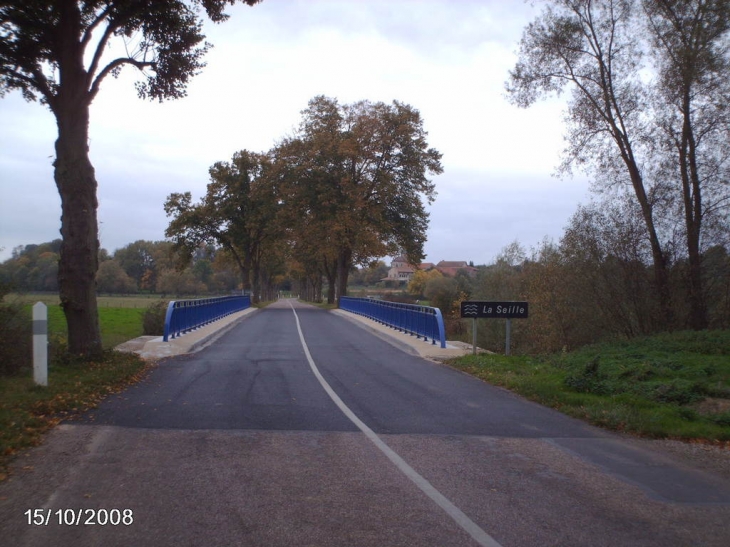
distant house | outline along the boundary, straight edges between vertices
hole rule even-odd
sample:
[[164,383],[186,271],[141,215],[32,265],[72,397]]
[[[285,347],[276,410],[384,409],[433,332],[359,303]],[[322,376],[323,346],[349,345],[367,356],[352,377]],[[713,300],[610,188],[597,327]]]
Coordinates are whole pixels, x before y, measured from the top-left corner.
[[464,270],[471,277],[475,277],[478,270],[474,267],[469,265],[466,261],[440,261],[435,267],[439,272],[446,276],[454,277],[459,270]]
[[421,263],[417,266],[409,264],[405,256],[399,256],[394,258],[387,276],[381,281],[393,281],[401,283],[408,283],[411,279],[417,270],[429,271],[435,269],[445,276],[454,277],[459,270],[464,270],[472,277],[476,276],[477,268],[471,266],[465,261],[442,261],[437,264],[427,262]]
[[409,282],[416,270],[416,267],[408,264],[407,259],[403,256],[399,256],[394,258],[391,264],[391,267],[386,278],[381,279],[385,281]]

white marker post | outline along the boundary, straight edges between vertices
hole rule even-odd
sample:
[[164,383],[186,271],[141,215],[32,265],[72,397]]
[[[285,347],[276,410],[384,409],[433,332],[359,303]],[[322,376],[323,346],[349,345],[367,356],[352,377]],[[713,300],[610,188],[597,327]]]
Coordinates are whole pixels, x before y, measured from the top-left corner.
[[32,309],[33,354],[34,370],[34,380],[36,384],[46,386],[48,385],[48,331],[47,306],[41,302],[37,302]]

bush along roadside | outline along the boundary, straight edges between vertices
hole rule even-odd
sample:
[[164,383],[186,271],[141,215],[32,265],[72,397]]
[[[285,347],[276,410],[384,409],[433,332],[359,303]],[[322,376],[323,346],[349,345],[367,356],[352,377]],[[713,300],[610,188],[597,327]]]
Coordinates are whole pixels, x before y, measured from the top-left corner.
[[138,381],[151,366],[134,354],[107,351],[101,359],[93,362],[76,361],[68,357],[49,365],[49,383],[47,387],[35,385],[31,376],[26,374],[0,378],[0,481],[6,478],[8,462],[20,451],[40,443],[44,433],[64,419],[93,407],[108,394],[117,392]]
[[695,440],[717,443],[730,443],[730,331],[703,331],[671,333],[623,342],[594,345],[571,352],[532,357],[483,354],[450,360],[448,364],[494,384],[505,387],[528,398],[599,426],[649,437]]
[[165,319],[169,302],[167,301],[161,300],[149,306],[145,311],[142,318],[143,326],[143,335],[149,335],[162,336],[164,333],[164,329]]
[[0,282],[0,376],[7,376],[21,373],[32,360],[31,347],[32,334],[30,313],[19,303],[7,302],[6,297],[9,291],[9,286]]

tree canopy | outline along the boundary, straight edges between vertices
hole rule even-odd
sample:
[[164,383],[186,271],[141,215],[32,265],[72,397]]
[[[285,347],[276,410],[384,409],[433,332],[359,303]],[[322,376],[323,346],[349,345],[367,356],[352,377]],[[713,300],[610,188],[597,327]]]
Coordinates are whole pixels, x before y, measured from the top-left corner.
[[244,290],[252,290],[256,301],[259,295],[258,285],[260,269],[267,245],[279,233],[278,218],[278,198],[272,183],[270,161],[266,155],[243,150],[234,154],[231,162],[217,162],[210,169],[210,182],[207,187],[207,193],[198,204],[193,204],[190,192],[170,194],[164,205],[166,214],[172,218],[166,232],[166,237],[171,238],[178,253],[188,259],[202,244],[215,243],[227,251],[239,267]]
[[[566,171],[576,165],[592,173],[600,190],[619,195],[629,189],[641,213],[645,234],[650,244],[654,273],[654,285],[661,304],[664,328],[673,328],[677,303],[671,301],[668,272],[671,260],[686,256],[689,262],[689,297],[692,309],[691,326],[698,329],[707,327],[707,311],[702,283],[702,246],[711,246],[708,228],[724,230],[717,221],[730,203],[728,190],[730,87],[728,48],[730,33],[730,4],[724,0],[548,0],[542,14],[524,30],[518,59],[506,85],[508,95],[516,105],[526,107],[547,95],[572,90],[567,109],[567,143],[561,168]],[[677,233],[684,237],[684,252],[675,253]]]
[[[101,352],[95,285],[99,252],[95,171],[88,156],[89,107],[107,76],[116,76],[126,67],[136,68],[140,77],[135,86],[140,97],[160,100],[184,97],[188,81],[204,67],[203,56],[211,45],[203,40],[201,11],[214,22],[226,20],[224,8],[235,0],[28,0],[21,2],[0,2],[0,97],[13,90],[20,91],[26,100],[39,100],[50,108],[56,119],[58,129],[54,175],[62,205],[61,228],[62,239],[58,276],[60,298],[67,319],[70,352],[93,357]],[[260,0],[241,0],[248,5],[255,5]]]
[[[165,210],[172,219],[166,233],[174,241],[177,248],[189,251],[205,241],[213,241],[227,249],[240,265],[245,288],[251,286],[256,297],[261,273],[277,271],[284,259],[296,262],[294,268],[305,286],[310,286],[314,297],[321,292],[321,280],[324,275],[329,281],[329,301],[346,294],[349,272],[355,264],[367,264],[387,254],[406,253],[413,262],[422,259],[428,219],[424,204],[435,198],[435,187],[429,175],[441,173],[440,152],[428,147],[421,117],[416,109],[397,100],[390,104],[365,101],[342,105],[334,98],[318,96],[309,101],[297,132],[263,155],[241,150],[230,163],[217,163],[210,169],[211,179],[206,196],[197,205],[191,204],[191,193],[173,193],[166,200]],[[263,264],[278,256],[261,272]]]
[[345,295],[348,275],[353,264],[366,264],[379,257],[403,252],[414,262],[422,260],[428,220],[425,203],[435,200],[435,187],[429,176],[442,173],[441,154],[428,146],[420,112],[411,106],[397,101],[390,103],[364,101],[343,105],[333,98],[318,96],[312,99],[304,111],[298,133],[273,150],[274,157],[285,164],[281,182],[282,195],[297,222],[295,245],[306,245],[309,237],[326,243],[327,252],[322,254],[321,267],[331,278],[333,269],[337,275],[330,287],[335,287],[337,297]]
[[[117,76],[126,65],[138,69],[141,78],[136,87],[140,97],[162,100],[183,97],[189,80],[205,66],[202,57],[212,44],[204,42],[200,13],[201,7],[213,22],[226,21],[225,6],[234,4],[237,0],[99,0],[77,1],[30,0],[22,2],[0,2],[2,26],[0,48],[0,95],[17,88],[29,101],[39,98],[55,112],[61,108],[65,94],[73,93],[89,104],[96,95],[104,78],[109,75]],[[67,77],[83,85],[72,90],[66,90]],[[250,6],[262,0],[241,0]],[[125,46],[112,48],[113,42],[118,40]]]

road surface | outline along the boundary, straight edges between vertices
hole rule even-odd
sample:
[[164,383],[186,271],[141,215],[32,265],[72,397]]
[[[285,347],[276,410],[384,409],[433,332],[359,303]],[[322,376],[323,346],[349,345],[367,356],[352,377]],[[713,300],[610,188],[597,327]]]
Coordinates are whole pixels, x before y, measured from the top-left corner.
[[18,461],[16,474],[0,486],[0,546],[218,545],[285,546],[636,546],[730,545],[730,485],[724,477],[684,466],[675,460],[532,403],[444,366],[407,353],[345,318],[292,300],[283,300],[246,318],[212,345],[199,352],[162,361],[144,382],[106,400],[98,409],[53,430],[45,444]]

